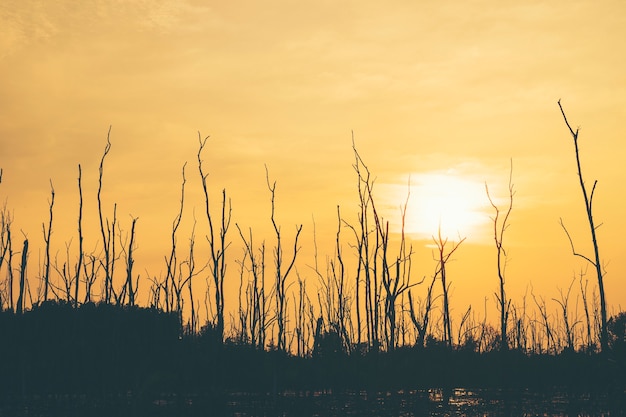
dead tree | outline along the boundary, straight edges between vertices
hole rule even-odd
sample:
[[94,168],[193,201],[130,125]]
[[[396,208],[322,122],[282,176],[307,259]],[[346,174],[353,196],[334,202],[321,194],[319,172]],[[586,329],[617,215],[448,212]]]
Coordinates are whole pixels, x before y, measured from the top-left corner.
[[[393,263],[390,263],[387,256],[389,247],[389,223],[385,221],[383,229],[383,221],[378,215],[373,204],[372,207],[377,233],[379,236],[381,244],[381,282],[385,292],[385,334],[387,351],[393,351],[397,344],[397,336],[396,303],[399,296],[416,284],[410,284],[410,276],[412,252],[412,248],[407,248],[405,236],[405,217],[409,196],[407,193],[407,198],[401,212],[401,236],[399,252]],[[373,200],[373,196],[369,197]]]
[[210,197],[207,185],[207,180],[208,174],[205,174],[203,170],[201,154],[209,137],[202,139],[199,133],[199,149],[197,155],[198,164],[205,201],[205,214],[207,218],[209,227],[208,233],[206,237],[209,244],[210,260],[210,267],[215,287],[216,329],[218,331],[219,337],[223,339],[224,329],[224,280],[226,273],[226,266],[225,255],[227,247],[226,238],[232,215],[232,206],[230,200],[226,198],[226,190],[222,189],[222,199],[219,232],[215,232],[214,221],[210,209]]
[[563,293],[563,289],[559,289],[560,299],[553,298],[554,301],[558,303],[561,308],[562,315],[565,333],[566,343],[566,348],[570,351],[574,351],[575,347],[575,342],[574,327],[581,322],[578,320],[574,321],[574,323],[570,323],[569,310],[568,304],[572,288],[576,278],[575,276],[570,284],[566,293]]
[[97,256],[92,253],[85,256],[85,260],[83,263],[83,271],[85,278],[85,294],[83,304],[89,303],[93,300],[91,299],[92,293],[92,288],[97,279],[101,266],[101,261],[98,256]]
[[452,242],[452,248],[446,253],[446,246],[448,243],[448,238],[443,238],[441,234],[441,228],[439,227],[437,239],[433,235],[433,240],[437,248],[437,256],[438,268],[435,275],[438,275],[441,281],[442,287],[443,307],[442,311],[443,325],[443,341],[448,347],[452,346],[452,331],[449,301],[449,293],[450,283],[448,280],[446,266],[451,256],[463,242],[467,238],[463,238],[456,242]]
[[583,285],[583,279],[586,274],[586,271],[581,271],[579,275],[579,281],[584,311],[585,317],[585,329],[586,339],[584,344],[586,351],[590,351],[593,345],[592,330],[591,320],[590,316],[588,300],[587,295],[587,287],[588,281],[586,278]]
[[[543,327],[545,334],[547,346],[546,347],[548,353],[552,352],[556,352],[556,344],[553,330],[550,324],[550,318],[547,309],[545,301],[540,295],[540,302],[531,290],[531,294],[536,305],[537,309],[541,316],[540,326]],[[538,345],[540,349],[539,353],[542,353],[541,348],[542,344],[540,338],[538,341]]]
[[501,337],[500,349],[504,351],[508,350],[509,346],[507,332],[507,326],[510,307],[510,300],[507,301],[505,287],[505,278],[506,260],[507,254],[503,244],[504,233],[508,227],[508,221],[513,205],[513,198],[514,194],[512,180],[512,160],[511,163],[508,186],[509,196],[509,204],[500,224],[500,210],[493,200],[489,192],[488,186],[485,182],[486,193],[490,203],[495,211],[495,216],[492,218],[494,230],[494,239],[497,252],[497,271],[499,282],[499,294],[496,294],[500,311],[500,329]]
[[132,221],[130,236],[130,241],[128,245],[128,248],[126,260],[126,276],[125,291],[128,296],[128,305],[133,306],[135,305],[135,296],[137,292],[137,287],[133,288],[133,269],[134,263],[133,252],[134,250],[135,228],[138,218],[133,216]]
[[351,344],[351,338],[348,332],[348,326],[347,322],[350,315],[349,300],[348,292],[346,286],[345,271],[345,267],[341,245],[341,234],[342,222],[339,205],[337,207],[337,215],[338,225],[335,237],[335,253],[333,258],[327,257],[326,264],[326,270],[323,274],[319,268],[318,257],[317,238],[315,221],[313,221],[314,255],[315,265],[311,267],[314,271],[318,278],[320,286],[318,293],[318,303],[323,320],[341,339],[343,347],[349,352]]
[[29,242],[26,238],[23,243],[23,247],[21,257],[20,272],[19,287],[18,298],[16,308],[16,314],[22,314],[24,307],[24,293],[26,281],[26,276],[28,253]]
[[266,330],[269,324],[265,289],[265,242],[263,241],[257,252],[254,246],[252,230],[249,229],[249,238],[244,237],[244,236],[238,224],[236,225],[245,247],[244,258],[241,262],[242,268],[244,268],[246,258],[249,258],[251,279],[248,283],[247,292],[246,290],[249,307],[249,319],[248,317],[250,341],[252,345],[262,349],[265,345],[266,334]]
[[606,300],[603,280],[604,274],[601,262],[597,237],[597,230],[600,225],[596,226],[593,216],[593,198],[597,183],[596,179],[589,193],[583,177],[578,145],[579,133],[579,129],[573,130],[569,123],[559,100],[558,105],[567,127],[573,139],[574,144],[577,172],[581,189],[583,196],[588,223],[590,228],[591,238],[594,253],[593,259],[576,251],[574,247],[573,241],[562,220],[560,222],[569,240],[573,254],[583,259],[595,267],[596,271],[600,301],[600,313],[601,317],[600,336],[600,346],[602,352],[606,352],[609,348],[608,343],[607,320]]
[[417,335],[415,345],[420,348],[425,346],[427,332],[434,299],[433,296],[433,289],[437,278],[437,274],[435,274],[428,288],[426,297],[424,300],[424,307],[422,310],[421,305],[422,304],[421,299],[418,304],[419,311],[416,313],[415,304],[410,290],[408,291],[409,307],[410,318],[417,331]]
[[[190,314],[188,330],[190,334],[194,334],[197,329],[197,315],[194,302],[193,287],[193,278],[203,271],[204,267],[197,271],[196,272],[196,267],[194,251],[195,243],[195,234],[196,222],[194,217],[194,222],[190,239],[189,240],[189,252],[188,259],[181,263],[181,276],[182,282],[177,286],[179,294],[185,284],[187,286],[190,303]],[[182,266],[186,264],[187,266],[187,272],[184,276],[182,273]]]
[[[11,295],[12,291],[11,287],[12,283],[12,266],[10,260],[12,258],[11,243],[11,231],[12,217],[5,203],[0,209],[0,272],[5,262],[7,265],[7,274],[6,289],[7,293],[3,297],[9,300],[7,305],[12,309],[12,302]],[[0,298],[0,312],[4,307],[4,300]],[[2,172],[0,168],[0,183],[1,181],[1,174]]]
[[[104,302],[108,304],[113,296],[113,276],[115,259],[114,248],[115,224],[111,227],[107,219],[107,225],[106,230],[104,222],[101,196],[103,183],[104,161],[111,148],[110,136],[111,128],[110,126],[107,135],[107,142],[99,166],[99,178],[97,196],[98,209],[100,228],[103,243],[104,259],[103,265],[104,269]],[[114,215],[115,217],[115,208]]]
[[52,181],[50,181],[51,191],[51,198],[49,204],[49,221],[47,230],[45,224],[42,224],[45,246],[45,256],[44,260],[43,283],[44,288],[43,295],[43,300],[47,302],[48,296],[49,287],[50,267],[51,263],[50,254],[50,247],[52,230],[53,218],[53,210],[55,199],[55,191],[53,186]]
[[287,310],[286,283],[288,277],[295,263],[299,251],[298,240],[302,229],[302,225],[296,226],[296,231],[293,248],[293,255],[286,265],[285,269],[284,257],[281,232],[281,229],[276,222],[275,217],[275,201],[276,181],[270,183],[268,170],[266,165],[266,182],[271,195],[271,220],[276,236],[276,244],[274,248],[275,280],[276,322],[278,330],[277,341],[277,349],[281,351],[286,351],[286,324],[287,320],[286,315]]
[[82,171],[80,163],[78,167],[79,174],[78,179],[79,201],[78,231],[79,246],[78,251],[78,259],[75,271],[75,275],[74,282],[75,280],[74,295],[74,307],[77,308],[78,306],[78,299],[80,279],[84,255],[83,244],[84,239],[82,226],[83,220],[83,205],[82,182]]
[[[177,255],[177,232],[181,222],[184,207],[185,187],[186,181],[185,172],[186,162],[182,169],[181,197],[180,200],[179,211],[175,217],[172,224],[171,241],[171,249],[169,257],[165,257],[166,265],[166,274],[165,281],[162,287],[165,298],[165,308],[166,312],[172,311],[174,307],[174,291],[176,272],[178,262]],[[181,310],[176,312],[181,315]],[[180,301],[177,305],[180,305]]]
[[[357,270],[355,276],[355,299],[357,323],[357,343],[361,346],[361,308],[364,308],[365,320],[366,340],[370,349],[378,350],[380,342],[379,332],[380,324],[380,311],[381,287],[378,276],[379,272],[379,253],[381,249],[380,234],[370,224],[371,212],[375,210],[374,203],[372,199],[374,183],[369,170],[358,152],[353,137],[352,144],[355,160],[353,167],[357,175],[357,185],[359,200],[358,227],[352,226],[346,223],[353,231],[356,241],[356,247],[358,258]],[[363,289],[363,301],[361,301],[361,285]]]

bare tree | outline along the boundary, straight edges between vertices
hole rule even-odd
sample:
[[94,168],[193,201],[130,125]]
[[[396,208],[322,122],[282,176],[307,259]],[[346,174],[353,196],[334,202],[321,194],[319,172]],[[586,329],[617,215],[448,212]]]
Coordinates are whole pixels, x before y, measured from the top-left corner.
[[281,229],[276,222],[275,217],[275,199],[276,181],[270,183],[268,170],[266,165],[266,180],[268,188],[271,194],[271,220],[276,236],[276,244],[274,248],[275,276],[276,321],[278,330],[277,341],[277,348],[282,351],[286,351],[286,311],[287,313],[286,282],[288,277],[295,263],[297,255],[299,251],[298,240],[302,229],[302,225],[296,226],[296,231],[293,248],[293,254],[290,261],[286,264],[286,268],[283,271],[284,263]]
[[340,337],[344,348],[349,351],[351,344],[351,339],[348,333],[348,327],[347,323],[350,313],[348,289],[346,288],[345,269],[341,244],[341,234],[342,222],[339,205],[337,208],[337,218],[338,222],[337,231],[335,237],[335,249],[334,258],[327,257],[326,262],[326,270],[324,274],[319,270],[317,239],[315,220],[313,223],[314,255],[314,266],[311,267],[314,271],[318,278],[320,286],[318,293],[318,303],[320,310],[320,314],[329,327]]
[[83,263],[83,270],[85,278],[85,294],[83,303],[89,303],[93,300],[91,299],[92,293],[92,288],[98,277],[99,271],[102,266],[101,261],[94,253],[90,253],[89,255],[85,255],[85,260]]
[[[556,343],[553,329],[550,323],[550,319],[545,301],[543,297],[539,297],[539,301],[537,298],[531,290],[531,294],[539,312],[541,316],[541,321],[537,323],[543,328],[546,339],[546,348],[548,352],[556,352]],[[542,353],[541,344],[540,339],[538,345],[540,349],[539,353]]]
[[405,219],[409,196],[407,193],[407,198],[404,205],[401,210],[401,234],[399,251],[393,263],[389,262],[387,257],[389,245],[389,222],[384,223],[383,229],[383,222],[376,212],[374,205],[372,207],[377,232],[379,236],[381,244],[381,282],[385,292],[385,318],[386,324],[384,328],[385,331],[387,350],[390,351],[394,350],[398,342],[397,337],[396,303],[399,296],[416,284],[410,284],[411,259],[413,254],[411,246],[407,248],[405,236]]
[[80,163],[78,167],[79,174],[78,179],[79,201],[78,231],[79,246],[78,259],[75,271],[75,275],[74,282],[75,280],[74,295],[74,307],[78,307],[78,299],[80,278],[84,256],[83,243],[84,238],[82,225],[83,221],[83,204],[82,181],[82,171]]
[[[172,311],[174,304],[174,297],[173,290],[178,262],[177,255],[177,232],[181,222],[184,205],[185,187],[186,181],[185,172],[186,162],[182,169],[182,173],[181,196],[180,200],[179,211],[175,217],[172,224],[171,243],[171,249],[169,257],[165,257],[166,265],[166,275],[164,284],[162,286],[165,298],[165,308],[166,312]],[[182,312],[176,311],[180,314]]]
[[[430,316],[432,309],[434,299],[433,294],[433,289],[437,278],[437,274],[434,274],[431,283],[429,284],[426,297],[423,301],[424,306],[422,309],[422,300],[418,300],[418,311],[416,312],[415,304],[410,290],[408,291],[409,305],[409,311],[411,320],[417,331],[417,336],[415,345],[419,347],[424,347],[429,324]],[[420,283],[424,281],[424,278]]]
[[448,346],[452,346],[452,331],[449,301],[449,293],[450,283],[448,280],[446,266],[451,256],[465,240],[467,238],[462,238],[457,242],[451,242],[452,246],[449,251],[446,252],[446,246],[448,243],[448,238],[443,238],[441,234],[441,227],[439,227],[437,239],[433,235],[433,240],[437,248],[437,256],[438,268],[435,276],[439,276],[442,285],[443,307],[443,342]]
[[600,301],[600,313],[601,317],[600,338],[601,351],[606,352],[609,348],[608,343],[607,320],[606,300],[603,280],[604,274],[600,258],[599,247],[596,233],[599,225],[596,227],[593,216],[593,198],[597,183],[595,179],[590,192],[587,189],[582,172],[580,159],[578,142],[579,136],[579,129],[573,130],[569,123],[559,100],[558,105],[565,122],[573,139],[574,145],[578,177],[584,200],[586,214],[590,230],[594,254],[593,259],[576,251],[571,237],[561,218],[561,224],[567,235],[574,255],[583,259],[595,267],[596,271]]
[[249,324],[249,332],[251,344],[259,348],[265,347],[266,334],[266,330],[269,324],[265,288],[265,242],[263,242],[257,252],[254,246],[252,230],[249,229],[249,238],[245,238],[238,224],[236,225],[245,247],[244,258],[240,263],[244,269],[247,257],[250,265],[248,269],[251,275],[246,291],[249,308],[249,317],[247,321]]
[[[380,307],[381,295],[381,285],[378,278],[379,268],[379,252],[381,248],[380,236],[375,227],[370,226],[370,213],[375,210],[373,196],[374,181],[367,166],[359,154],[353,137],[352,144],[355,160],[353,167],[357,175],[357,184],[359,201],[358,228],[345,223],[353,231],[356,241],[355,247],[357,251],[358,263],[355,279],[355,299],[357,322],[357,343],[361,346],[361,307],[365,309],[365,320],[366,340],[370,349],[378,350],[380,342],[379,334],[381,311]],[[361,302],[360,286],[363,286],[363,301]]]
[[[6,295],[2,297],[8,301],[6,306],[13,310],[12,291],[12,255],[11,234],[12,216],[5,203],[0,209],[0,271],[6,262],[7,267]],[[4,300],[0,299],[0,312],[4,307]],[[2,171],[0,168],[0,184]]]
[[133,271],[134,263],[133,252],[135,248],[135,228],[138,217],[132,217],[132,222],[130,236],[130,241],[129,241],[126,259],[126,276],[125,291],[128,296],[128,303],[131,307],[135,305],[135,298],[137,291],[137,287],[133,288]]
[[44,291],[43,296],[45,302],[48,298],[50,270],[51,261],[50,256],[50,247],[52,230],[53,218],[53,210],[55,199],[55,192],[54,187],[51,180],[50,182],[51,190],[51,196],[49,204],[49,221],[47,230],[45,224],[42,224],[45,246],[44,270],[43,274],[44,286]]
[[196,226],[195,215],[194,217],[194,222],[190,239],[189,240],[189,254],[187,260],[181,263],[181,271],[183,265],[187,265],[187,273],[183,275],[182,272],[181,273],[182,282],[178,286],[181,290],[184,285],[187,285],[190,303],[189,333],[192,334],[197,330],[197,315],[194,302],[193,287],[193,278],[203,271],[206,266],[197,271],[194,252],[195,242],[195,230]]
[[586,275],[586,271],[581,271],[579,275],[579,282],[585,317],[585,327],[586,333],[585,344],[585,351],[591,351],[593,344],[592,331],[592,327],[589,309],[587,294],[587,287],[588,281],[586,278],[583,285],[583,279]]
[[[101,196],[103,183],[104,163],[105,159],[111,148],[110,136],[111,130],[110,125],[107,135],[107,142],[105,146],[103,154],[100,161],[99,170],[99,178],[97,196],[98,209],[100,228],[103,242],[104,260],[103,264],[104,268],[104,302],[108,304],[113,296],[113,273],[115,260],[114,247],[115,226],[111,227],[107,219],[107,227],[105,230]],[[115,217],[115,208],[114,215]]]
[[504,237],[504,233],[508,227],[508,221],[513,205],[513,198],[514,194],[512,180],[512,160],[511,163],[508,186],[509,196],[509,204],[500,223],[500,211],[490,195],[488,186],[485,182],[486,195],[495,211],[495,216],[492,218],[494,230],[494,239],[497,252],[497,271],[499,282],[499,294],[496,294],[500,311],[500,330],[501,338],[500,349],[504,351],[508,349],[507,327],[510,304],[510,300],[507,301],[505,287],[506,251],[503,245]]
[[215,231],[213,218],[210,211],[210,197],[207,185],[207,180],[208,174],[204,174],[201,155],[207,141],[209,137],[202,139],[199,132],[199,149],[197,155],[198,164],[205,201],[205,214],[208,220],[209,230],[206,237],[209,244],[210,258],[210,265],[215,287],[216,321],[216,327],[219,335],[223,340],[224,328],[224,280],[226,273],[225,253],[228,246],[226,242],[226,238],[232,215],[232,206],[230,200],[226,198],[226,190],[222,189],[222,199],[219,232]]
[[570,324],[569,309],[568,305],[572,288],[575,281],[577,277],[574,277],[570,284],[566,293],[564,293],[562,289],[559,289],[560,299],[553,298],[554,301],[558,303],[561,308],[562,315],[566,341],[566,348],[571,351],[574,351],[575,347],[574,327],[581,322],[577,320]]
[[25,238],[21,255],[20,274],[19,287],[18,298],[16,308],[16,314],[22,314],[24,309],[24,294],[26,279],[27,262],[28,258],[28,252],[29,242],[27,238]]

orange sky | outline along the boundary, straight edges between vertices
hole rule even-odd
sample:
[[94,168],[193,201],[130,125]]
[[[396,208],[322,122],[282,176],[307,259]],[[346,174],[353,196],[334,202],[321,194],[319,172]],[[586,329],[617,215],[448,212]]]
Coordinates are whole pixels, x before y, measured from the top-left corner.
[[[557,298],[583,264],[572,255],[558,218],[563,217],[580,251],[588,251],[588,230],[576,174],[572,142],[556,103],[560,98],[573,126],[581,126],[580,143],[587,182],[598,180],[595,211],[606,274],[607,297],[613,313],[626,307],[623,198],[626,117],[626,4],[621,1],[513,1],[289,2],[118,1],[54,2],[4,0],[0,6],[0,107],[0,166],[3,170],[0,197],[14,214],[14,228],[31,239],[31,262],[35,263],[43,244],[40,225],[46,221],[51,179],[57,194],[53,246],[63,254],[65,243],[76,236],[77,200],[77,165],[82,163],[85,194],[86,247],[93,250],[98,240],[95,200],[98,166],[110,124],[112,149],[106,163],[103,201],[109,214],[116,202],[122,228],[130,230],[131,216],[137,217],[137,272],[161,273],[172,221],[178,209],[182,164],[187,161],[188,193],[181,242],[187,242],[194,207],[199,220],[203,202],[195,161],[199,133],[211,136],[205,157],[212,192],[217,196],[224,186],[232,198],[234,221],[272,243],[264,164],[277,182],[277,219],[290,240],[297,224],[303,223],[302,252],[298,267],[302,276],[310,273],[314,217],[321,252],[332,252],[338,203],[346,220],[355,222],[358,204],[350,135],[376,179],[377,197],[386,217],[395,223],[411,177],[410,217],[414,228],[421,213],[441,198],[437,190],[476,190],[450,204],[463,207],[468,199],[485,222],[462,233],[467,239],[458,251],[450,273],[455,312],[462,312],[470,302],[480,311],[485,297],[494,305],[495,255],[483,185],[487,181],[495,198],[505,198],[510,164],[513,160],[514,208],[505,242],[510,254],[507,276],[510,295],[517,303],[530,285],[547,300]],[[415,233],[415,278],[433,273],[435,266],[428,243]],[[241,252],[239,235],[232,227],[233,257]],[[205,235],[200,221],[197,235]]]

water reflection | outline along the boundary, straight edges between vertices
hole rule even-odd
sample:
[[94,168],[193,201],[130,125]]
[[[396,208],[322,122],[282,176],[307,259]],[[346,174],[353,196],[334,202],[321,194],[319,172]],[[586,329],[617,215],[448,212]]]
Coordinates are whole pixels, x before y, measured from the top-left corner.
[[230,395],[228,410],[229,415],[244,417],[276,415],[285,417],[292,416],[422,416],[439,417],[448,416],[485,417],[508,416],[551,416],[555,417],[578,416],[617,416],[626,415],[624,392],[600,393],[562,391],[557,389],[546,391],[454,388],[456,389],[443,389],[384,391],[347,391],[343,392],[321,391],[289,391],[273,395],[234,393]]

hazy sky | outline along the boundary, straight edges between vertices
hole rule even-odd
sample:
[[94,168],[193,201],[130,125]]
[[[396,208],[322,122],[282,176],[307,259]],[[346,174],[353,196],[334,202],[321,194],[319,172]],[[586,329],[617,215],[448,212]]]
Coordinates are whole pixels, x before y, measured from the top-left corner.
[[[199,236],[203,236],[202,199],[197,170],[198,133],[211,136],[204,159],[215,198],[224,187],[232,199],[234,220],[272,243],[265,164],[277,186],[277,218],[289,240],[298,224],[304,224],[299,273],[310,274],[314,218],[321,252],[331,253],[338,203],[346,220],[355,223],[358,204],[351,137],[376,179],[377,204],[395,225],[411,182],[407,219],[416,252],[416,279],[435,270],[428,238],[441,218],[442,230],[457,230],[468,239],[458,251],[450,274],[457,313],[471,303],[480,309],[486,296],[492,302],[496,287],[495,255],[484,183],[488,183],[495,199],[503,205],[511,160],[515,190],[514,207],[505,242],[510,254],[507,284],[516,303],[530,286],[547,300],[557,297],[584,265],[572,255],[558,217],[565,219],[580,252],[591,249],[576,172],[572,141],[556,103],[560,98],[573,127],[581,126],[580,143],[587,184],[597,179],[595,208],[611,312],[626,307],[623,198],[626,149],[626,4],[622,1],[429,1],[228,1],[60,1],[0,0],[0,166],[3,170],[0,198],[14,214],[14,227],[30,238],[33,264],[43,244],[41,225],[46,222],[51,180],[56,192],[54,247],[62,253],[68,240],[76,238],[78,163],[82,164],[88,251],[96,247],[98,236],[95,196],[99,163],[110,125],[112,149],[105,166],[103,202],[109,215],[115,202],[122,229],[130,230],[130,216],[137,217],[137,271],[158,275],[168,252],[172,221],[178,209],[182,166],[187,161],[187,208],[179,242],[187,242],[195,206]],[[232,227],[233,257],[240,252],[240,237]],[[590,285],[596,283],[589,267]]]

